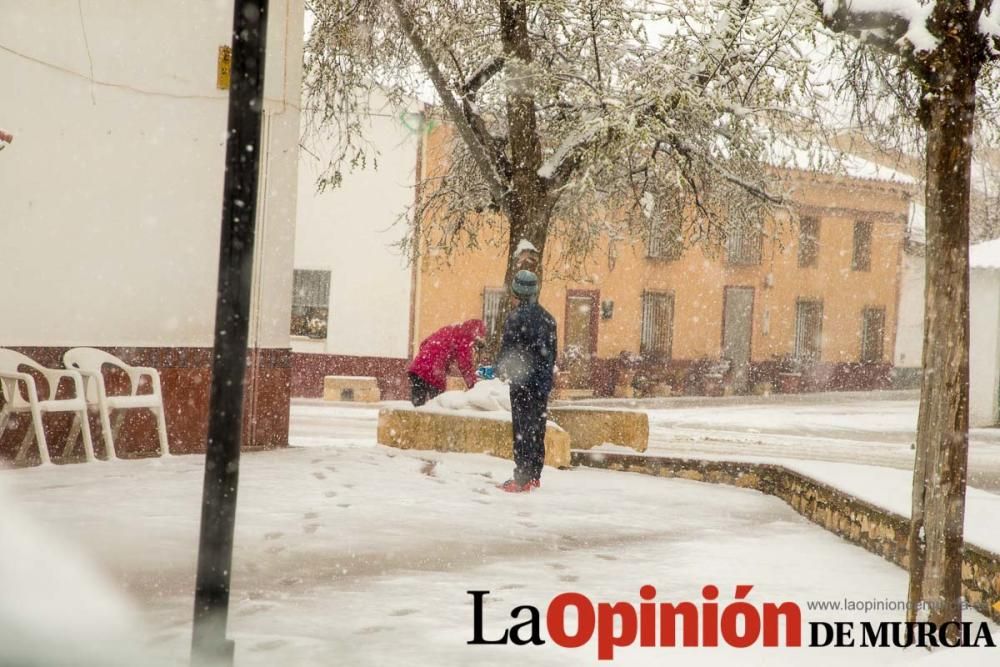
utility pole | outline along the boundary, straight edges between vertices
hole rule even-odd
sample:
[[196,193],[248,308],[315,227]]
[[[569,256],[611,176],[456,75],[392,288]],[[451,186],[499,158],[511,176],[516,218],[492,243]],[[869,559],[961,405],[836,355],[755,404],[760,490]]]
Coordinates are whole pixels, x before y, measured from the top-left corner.
[[226,158],[210,409],[193,622],[192,665],[232,666],[234,643],[226,638],[238,481],[244,393],[259,164],[268,0],[234,0],[231,80],[230,78]]

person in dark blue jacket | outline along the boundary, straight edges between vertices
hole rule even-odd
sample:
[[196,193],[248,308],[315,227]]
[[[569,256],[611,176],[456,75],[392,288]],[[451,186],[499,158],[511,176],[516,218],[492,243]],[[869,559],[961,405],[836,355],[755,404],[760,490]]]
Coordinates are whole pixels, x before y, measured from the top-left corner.
[[507,316],[498,358],[498,368],[501,376],[509,381],[512,413],[514,466],[514,477],[501,485],[501,489],[508,492],[526,492],[539,487],[545,451],[544,442],[548,396],[552,388],[557,342],[556,320],[538,303],[539,279],[532,271],[520,270],[515,276],[510,288],[520,304]]

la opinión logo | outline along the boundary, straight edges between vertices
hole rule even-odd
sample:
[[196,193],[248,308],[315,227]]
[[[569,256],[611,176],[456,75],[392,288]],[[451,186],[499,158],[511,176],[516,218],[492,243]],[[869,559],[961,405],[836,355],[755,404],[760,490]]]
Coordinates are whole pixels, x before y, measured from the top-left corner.
[[[802,647],[803,623],[800,606],[792,601],[754,603],[746,599],[753,589],[753,585],[736,585],[732,600],[720,602],[718,586],[708,584],[701,589],[702,601],[656,602],[657,591],[652,585],[643,585],[639,591],[639,601],[596,602],[579,592],[564,592],[552,597],[544,611],[530,604],[518,605],[510,609],[508,626],[487,636],[485,626],[485,603],[490,590],[469,590],[473,603],[473,637],[467,645],[543,645],[549,641],[563,648],[577,649],[595,642],[598,660],[613,660],[615,649],[634,646],[654,648],[687,647]],[[947,623],[939,626],[928,622],[809,621],[809,647],[968,647],[995,646],[988,623]]]
[[[557,595],[549,602],[544,615],[544,628],[551,642],[565,648],[579,648],[596,639],[597,655],[600,660],[612,660],[616,648],[638,645],[642,647],[715,647],[722,644],[743,649],[758,643],[768,647],[801,645],[801,610],[795,602],[763,603],[759,608],[745,599],[753,589],[752,585],[736,585],[733,600],[719,606],[719,588],[713,585],[703,586],[701,602],[656,602],[656,589],[648,584],[639,589],[640,602],[636,604],[626,601],[596,603],[582,593],[567,592]],[[491,638],[487,638],[484,629],[484,601],[490,590],[467,591],[473,598],[473,639],[466,643],[473,645],[501,644],[538,645],[547,643],[542,636],[542,611],[531,605],[518,605],[510,611],[511,619],[518,622]],[[572,613],[576,623],[566,623]]]

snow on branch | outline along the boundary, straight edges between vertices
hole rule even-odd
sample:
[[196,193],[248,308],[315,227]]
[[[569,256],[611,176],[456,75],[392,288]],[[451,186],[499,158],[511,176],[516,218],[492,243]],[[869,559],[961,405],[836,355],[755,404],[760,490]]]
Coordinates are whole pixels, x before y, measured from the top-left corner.
[[936,1],[922,2],[918,0],[813,0],[814,4],[821,10],[825,23],[834,30],[856,35],[888,51],[901,54],[910,51],[921,53],[931,52],[938,47],[939,41],[928,29],[928,21],[936,7]]
[[978,22],[978,28],[981,34],[989,40],[990,55],[994,58],[1000,57],[1000,19],[1000,8],[998,0],[992,0],[987,8],[980,14]]
[[[547,180],[559,181],[565,178],[571,169],[571,164],[576,158],[580,150],[588,145],[603,125],[594,123],[568,135],[553,154],[546,159],[537,171],[538,176]],[[560,178],[555,178],[558,174]]]
[[461,87],[461,93],[463,97],[474,97],[478,90],[490,80],[495,75],[503,69],[505,63],[505,59],[502,55],[497,55],[485,62],[474,72],[469,76]]

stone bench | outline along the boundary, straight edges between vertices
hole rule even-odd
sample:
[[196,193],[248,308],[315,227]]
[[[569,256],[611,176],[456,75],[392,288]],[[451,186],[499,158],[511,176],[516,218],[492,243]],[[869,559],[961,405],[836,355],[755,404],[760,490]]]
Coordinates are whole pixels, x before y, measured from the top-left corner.
[[377,402],[382,399],[376,378],[360,376],[325,376],[324,381],[323,399],[329,401]]
[[648,416],[645,412],[587,407],[561,407],[549,406],[549,419],[555,422],[569,434],[572,448],[577,449],[590,449],[605,443],[629,447],[641,453],[647,450],[649,433]]
[[[379,411],[377,440],[380,444],[406,449],[431,450],[450,452],[483,453],[512,460],[512,426],[508,415],[506,419],[489,416],[472,416],[467,413],[453,413],[401,408],[395,409],[386,408]],[[570,436],[563,430],[550,424],[546,429],[545,440],[545,464],[556,467],[568,467],[570,463]],[[482,413],[486,415],[505,413]]]

